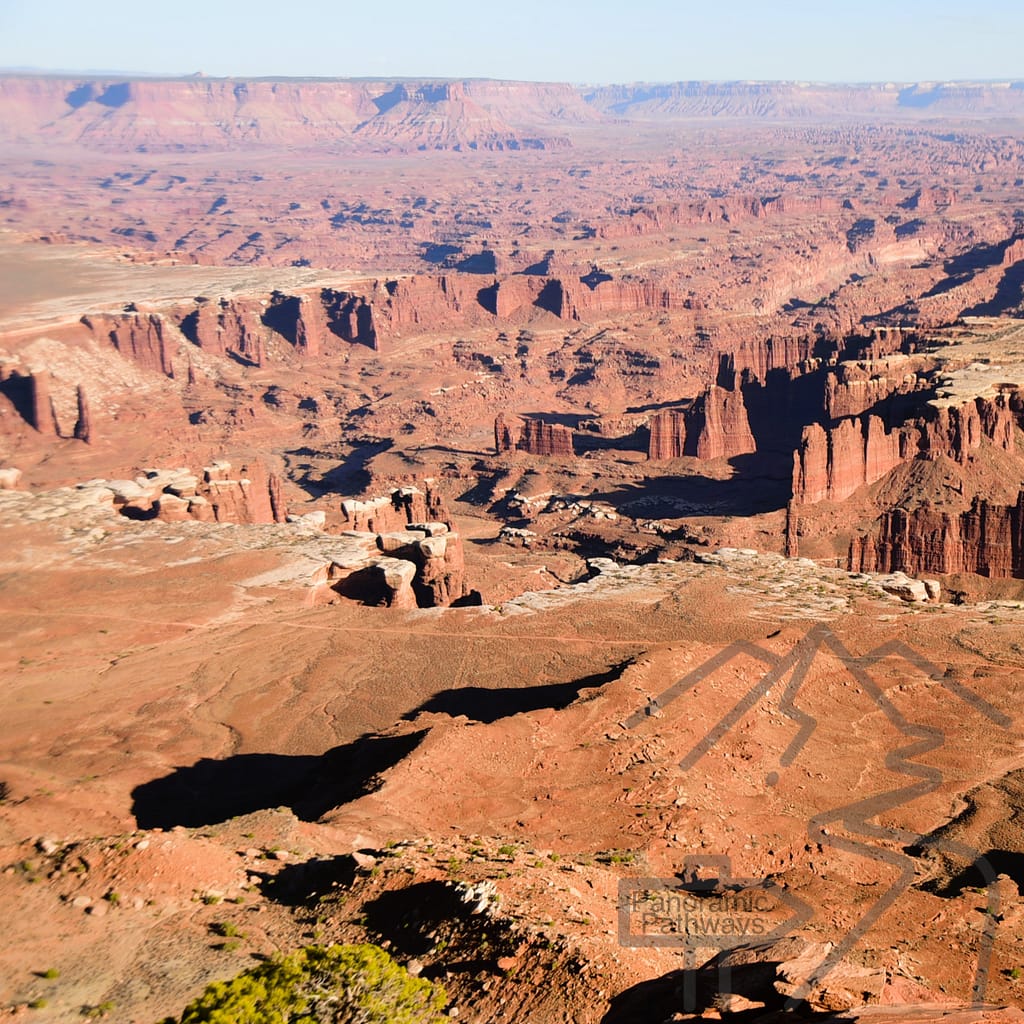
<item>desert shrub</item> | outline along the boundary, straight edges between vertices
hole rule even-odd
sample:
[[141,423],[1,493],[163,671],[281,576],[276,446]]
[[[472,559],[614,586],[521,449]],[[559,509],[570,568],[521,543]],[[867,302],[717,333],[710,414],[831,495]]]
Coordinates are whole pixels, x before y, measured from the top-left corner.
[[377,945],[310,946],[256,966],[227,981],[213,983],[184,1010],[178,1022],[169,1017],[163,1024],[358,1024],[440,1024],[447,996],[441,986],[413,976]]

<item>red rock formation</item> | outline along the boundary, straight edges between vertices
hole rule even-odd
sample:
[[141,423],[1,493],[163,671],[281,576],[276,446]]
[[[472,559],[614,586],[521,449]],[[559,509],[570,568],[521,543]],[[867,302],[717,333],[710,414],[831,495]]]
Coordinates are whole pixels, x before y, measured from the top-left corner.
[[49,383],[47,371],[40,369],[23,372],[0,362],[0,400],[4,403],[0,407],[0,427],[5,435],[19,433],[22,423],[47,436],[54,436],[57,432],[56,421],[49,393]]
[[760,339],[745,337],[732,345],[724,339],[720,344],[726,355],[728,368],[731,372],[740,373],[748,372],[758,380],[764,381],[772,370],[794,370],[813,358],[817,342],[815,338],[798,335]]
[[1002,264],[1003,267],[1008,267],[1024,260],[1024,238],[1016,238],[1009,243],[1003,255]]
[[330,330],[337,336],[350,342],[364,344],[375,350],[379,350],[377,332],[373,320],[373,306],[366,296],[327,289],[323,289],[321,296]]
[[1022,490],[1015,505],[1005,506],[993,504],[976,497],[970,509],[962,512],[950,512],[923,505],[911,511],[899,508],[884,513],[874,533],[855,537],[851,543],[848,562],[851,571],[876,572],[902,571],[915,576],[927,573],[973,573],[995,578],[1024,578],[1024,494]]
[[791,499],[787,504],[786,514],[784,554],[788,558],[794,558],[799,557],[799,523],[796,505]]
[[[799,504],[806,504],[824,500],[841,501],[861,486],[880,479],[901,462],[920,457],[935,458],[942,455],[964,464],[980,446],[985,437],[1003,451],[1014,452],[1017,425],[1023,410],[1015,391],[941,407],[925,405],[923,415],[909,421],[897,431],[886,432],[880,417],[864,415],[842,419],[831,430],[814,423],[804,428],[799,449],[794,454],[793,497]],[[858,404],[848,393],[843,395],[830,383],[826,390],[826,410],[830,411],[844,402]]]
[[235,472],[229,462],[219,460],[204,469],[201,478],[184,468],[172,470],[149,470],[133,482],[118,483],[113,502],[120,506],[122,513],[133,518],[148,518],[151,512],[163,521],[184,521],[191,520],[253,524],[284,522],[287,518],[280,481],[277,475],[269,473],[261,463],[251,462]]
[[[750,427],[741,390],[730,391],[714,384],[695,404],[692,415],[696,434],[694,454],[700,459],[730,458],[739,455],[755,452],[756,446]],[[688,427],[688,431],[691,436],[695,432]]]
[[756,444],[750,427],[742,392],[714,385],[697,398],[691,407],[685,411],[667,410],[657,413],[651,418],[648,457],[653,460],[691,456],[704,460],[727,458],[756,451]]
[[412,585],[417,607],[446,607],[466,596],[468,592],[465,581],[464,554],[460,537],[443,523],[410,524],[405,530],[380,534],[377,538],[378,547],[389,557],[402,559],[413,564],[415,569]]
[[[393,565],[391,571],[396,581],[408,574],[411,590],[416,595],[412,607],[436,607],[447,606],[467,596],[463,547],[459,536],[453,529],[449,514],[440,495],[429,488],[424,492],[412,486],[395,489],[390,495],[364,501],[344,500],[341,507],[347,529],[362,533],[376,533],[378,547],[386,558],[381,561],[397,560],[412,564],[415,568],[414,575]],[[408,607],[408,598],[395,598],[401,603]]]
[[804,428],[799,449],[794,454],[792,499],[798,504],[812,504],[823,500],[842,501],[863,485],[875,482],[906,458],[911,457],[907,436],[900,432],[887,432],[881,419],[875,415],[841,420],[834,428],[827,429],[816,423]]
[[106,339],[120,352],[143,368],[163,374],[170,378],[174,377],[173,357],[177,348],[176,340],[170,336],[171,326],[161,314],[129,311],[122,314],[92,314],[82,317],[81,321],[96,337]]
[[1013,397],[1008,394],[1000,394],[992,398],[981,397],[958,405],[944,406],[929,412],[922,425],[921,450],[931,456],[945,455],[961,463],[966,462],[971,452],[978,449],[984,436],[1001,449],[1012,452],[1015,448],[1015,426],[1020,410],[1013,407]]
[[205,469],[203,485],[197,491],[209,503],[214,521],[250,524],[283,522],[286,518],[280,480],[275,474],[270,474],[262,464],[257,462],[244,465],[235,474],[230,463],[218,462]]
[[533,455],[572,458],[574,454],[572,429],[562,425],[548,423],[541,419],[526,419],[521,422],[518,437],[514,438],[513,428],[506,420],[504,414],[499,414],[494,423],[496,453],[501,454],[505,452],[518,451]]
[[90,410],[83,387],[78,385],[76,391],[78,413],[73,433],[74,438],[91,444],[92,434],[92,428]]
[[453,529],[451,516],[440,494],[428,485],[424,492],[414,487],[404,487],[393,490],[389,495],[365,500],[347,499],[340,502],[344,528],[360,532],[381,533],[403,531],[410,523],[440,522]]
[[320,355],[322,343],[327,333],[327,318],[320,296],[301,295],[299,299],[299,310],[296,322],[295,341],[296,348],[308,356],[313,357]]
[[573,444],[573,433],[570,428],[562,425],[548,423],[540,419],[529,419],[524,422],[517,444],[517,450],[533,455],[570,458],[574,455]]
[[927,381],[916,376],[911,365],[906,360],[897,360],[893,365],[885,362],[866,368],[863,364],[842,363],[826,377],[824,400],[824,413],[826,420],[834,421],[863,414],[877,406],[893,395],[910,393],[916,390],[923,390],[927,385]]
[[56,421],[49,390],[49,373],[43,369],[32,369],[29,374],[30,416],[31,425],[40,433],[49,436],[57,435]]
[[678,410],[663,410],[650,418],[648,458],[655,461],[679,458],[686,454],[687,425],[685,412]]
[[260,300],[249,298],[220,299],[218,303],[204,303],[199,306],[196,328],[197,343],[203,350],[222,355],[232,353],[256,365],[263,365],[267,330],[261,321],[266,306]]
[[499,413],[494,422],[495,450],[497,455],[515,450],[515,445],[511,428],[507,422],[503,413]]

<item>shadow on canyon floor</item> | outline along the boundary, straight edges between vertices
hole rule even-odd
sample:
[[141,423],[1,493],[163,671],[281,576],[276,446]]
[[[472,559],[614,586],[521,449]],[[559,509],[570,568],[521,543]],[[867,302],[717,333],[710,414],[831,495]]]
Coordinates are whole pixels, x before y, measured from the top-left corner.
[[707,516],[749,516],[777,511],[786,507],[792,492],[791,475],[782,472],[774,458],[757,454],[736,456],[728,461],[734,474],[726,480],[696,475],[679,476],[669,475],[648,477],[641,483],[623,483],[604,492],[595,492],[588,496],[589,500],[608,503],[618,511],[633,518],[677,518]]
[[367,735],[351,743],[332,748],[322,755],[240,754],[220,760],[204,757],[191,766],[178,768],[167,775],[137,786],[132,792],[132,811],[140,828],[200,827],[219,823],[236,816],[277,807],[289,807],[301,820],[314,821],[330,810],[375,790],[375,776],[396,764],[419,745],[426,733],[422,731],[398,736]]
[[592,674],[574,681],[517,688],[492,689],[472,686],[440,691],[403,717],[412,721],[422,712],[442,713],[452,717],[465,716],[475,721],[487,724],[521,713],[547,708],[562,710],[577,699],[583,689],[602,686],[619,678],[631,661],[627,660],[611,667],[606,671]]

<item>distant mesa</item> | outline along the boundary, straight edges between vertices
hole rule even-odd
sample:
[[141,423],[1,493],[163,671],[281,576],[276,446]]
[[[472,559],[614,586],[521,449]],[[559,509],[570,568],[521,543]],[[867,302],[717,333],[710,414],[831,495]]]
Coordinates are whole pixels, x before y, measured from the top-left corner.
[[519,151],[569,147],[573,127],[609,120],[750,119],[760,120],[862,118],[904,119],[928,116],[996,117],[1024,113],[1023,83],[961,83],[882,85],[767,82],[689,82],[619,85],[584,90],[564,83],[530,83],[487,80],[438,80],[396,81],[209,78],[200,71],[183,78],[11,75],[1,78],[3,98],[17,115],[3,118],[0,140],[77,142],[99,150],[144,145],[150,150],[228,148],[273,144],[303,147],[327,144],[352,150],[448,151]]

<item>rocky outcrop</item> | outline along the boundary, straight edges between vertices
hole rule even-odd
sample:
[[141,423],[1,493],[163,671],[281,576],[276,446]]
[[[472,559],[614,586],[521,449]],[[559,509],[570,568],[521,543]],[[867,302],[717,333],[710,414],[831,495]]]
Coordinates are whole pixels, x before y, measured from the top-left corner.
[[923,378],[919,378],[907,361],[898,358],[891,365],[883,360],[880,364],[840,363],[826,378],[824,398],[824,421],[835,421],[864,414],[870,410],[875,410],[893,396],[909,394],[922,389],[927,384]]
[[331,289],[325,289],[320,293],[328,326],[332,333],[348,342],[362,344],[374,350],[378,350],[378,338],[373,319],[373,305],[365,296]]
[[684,457],[686,453],[687,423],[686,413],[681,410],[664,410],[652,416],[649,425],[649,438],[648,457],[653,461],[661,461]]
[[387,555],[407,561],[416,568],[411,584],[418,607],[446,607],[465,597],[468,591],[465,580],[464,554],[459,536],[442,523],[411,524],[406,530],[378,535],[377,546]]
[[794,500],[790,500],[787,504],[786,511],[784,553],[786,558],[799,558],[799,518]]
[[796,1000],[806,1010],[835,1012],[879,1002],[886,980],[885,971],[879,968],[868,968],[841,959],[819,978],[816,971],[833,950],[832,943],[811,941],[794,935],[771,941],[723,950],[701,966],[696,975],[697,998],[701,1007],[734,1012],[745,1010],[781,1010],[788,999]]
[[218,461],[203,470],[203,483],[199,491],[210,504],[215,522],[257,523],[284,522],[286,515],[280,478],[268,472],[261,462],[252,462],[242,466],[236,474],[229,462]]
[[83,387],[79,384],[76,389],[77,411],[77,416],[73,432],[73,437],[86,443],[91,443],[92,437],[92,423],[89,405]]
[[96,338],[106,340],[122,354],[143,368],[173,378],[175,374],[173,358],[177,351],[179,338],[172,336],[172,331],[177,335],[176,329],[159,313],[142,313],[131,309],[121,314],[90,314],[81,318],[81,322],[91,331]]
[[49,374],[45,369],[37,367],[20,370],[0,361],[0,395],[8,401],[14,422],[16,417],[44,436],[52,437],[58,435],[57,423],[50,392]]
[[793,456],[793,499],[798,504],[811,504],[821,501],[842,501],[862,486],[877,481],[907,458],[912,457],[906,435],[898,431],[888,432],[880,418],[875,415],[842,420],[832,429],[814,423],[804,428],[799,447]]
[[944,455],[961,463],[965,462],[971,453],[980,447],[983,438],[987,438],[998,448],[1010,452],[1015,451],[1015,428],[1021,413],[1019,393],[1015,391],[991,397],[980,397],[962,404],[950,404],[930,407],[921,428],[921,450],[932,457]]
[[925,505],[910,510],[898,508],[884,513],[874,531],[854,538],[851,543],[848,561],[851,571],[872,572],[904,572],[912,576],[931,573],[972,573],[995,578],[1024,578],[1024,494],[1022,490],[1015,505],[1001,506],[976,497],[969,510],[953,512]]
[[498,415],[494,424],[496,454],[517,451],[533,455],[561,458],[572,458],[574,454],[572,429],[563,425],[548,423],[541,419],[532,418],[521,421],[517,437],[513,426],[508,423],[503,413]]
[[733,343],[723,340],[721,347],[726,350],[727,371],[741,374],[745,372],[761,381],[765,381],[771,372],[781,370],[792,371],[813,359],[820,348],[820,341],[813,337],[796,335],[779,337],[774,336],[763,339],[744,337]]
[[[830,428],[815,423],[804,428],[799,448],[794,454],[792,497],[800,504],[811,504],[823,500],[842,501],[863,485],[877,481],[902,462],[918,458],[935,459],[944,456],[962,464],[967,462],[986,440],[1002,451],[1013,452],[1016,447],[1016,432],[1023,414],[1018,390],[958,402],[927,403],[900,428],[887,432],[880,416],[866,415],[843,418]],[[826,393],[826,408],[838,408],[839,401],[834,385]],[[860,400],[847,392],[842,401],[856,405]],[[917,384],[908,384],[907,391],[916,390]]]
[[49,387],[49,373],[44,369],[31,369],[29,377],[29,387],[31,410],[31,423],[39,433],[50,436],[58,434]]
[[688,425],[688,436],[695,433],[694,454],[700,459],[730,458],[756,451],[756,445],[750,427],[742,392],[738,390],[730,390],[714,385],[700,397],[694,405]]
[[574,455],[572,438],[574,434],[570,428],[559,424],[548,423],[540,419],[528,419],[524,421],[517,445],[518,450],[533,455],[563,458],[570,458]]
[[266,359],[266,345],[268,330],[263,322],[267,304],[259,298],[227,298],[214,301],[204,298],[198,299],[194,308],[180,316],[180,328],[187,338],[205,352],[221,356],[235,356],[252,365],[262,366]]
[[653,461],[689,456],[704,460],[733,457],[754,452],[757,446],[751,430],[742,392],[713,385],[694,401],[687,410],[664,410],[651,417],[648,455]]
[[500,455],[503,453],[514,451],[516,446],[516,442],[513,436],[512,428],[506,419],[504,413],[499,413],[494,422],[495,454]]
[[219,460],[204,468],[201,478],[186,467],[169,470],[149,469],[132,481],[116,481],[106,486],[114,492],[114,503],[126,517],[137,519],[157,518],[164,521],[179,522],[189,520],[249,524],[284,522],[287,518],[280,479],[258,462],[250,462],[235,472],[230,462]]
[[[354,579],[345,573],[346,584],[338,588],[341,592],[372,604],[382,603],[390,607],[444,607],[465,600],[470,593],[465,578],[464,552],[460,537],[452,527],[446,510],[440,496],[430,490],[424,492],[412,487],[396,488],[390,495],[364,501],[346,500],[342,504],[347,536],[373,537],[382,557],[370,566],[374,571],[366,576],[365,565],[354,566]],[[382,572],[396,586],[396,590],[381,589]],[[389,565],[395,560],[412,569]],[[336,570],[333,578],[339,578],[341,570]]]
[[348,499],[341,501],[341,511],[345,529],[362,532],[383,533],[405,530],[411,523],[441,522],[453,529],[451,517],[440,493],[428,484],[424,492],[415,487],[404,487],[393,489],[389,495],[364,500]]

